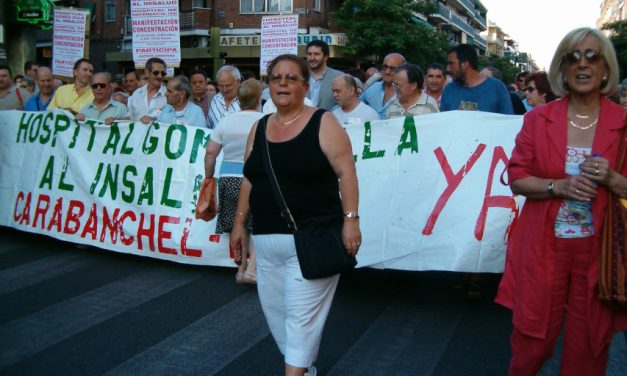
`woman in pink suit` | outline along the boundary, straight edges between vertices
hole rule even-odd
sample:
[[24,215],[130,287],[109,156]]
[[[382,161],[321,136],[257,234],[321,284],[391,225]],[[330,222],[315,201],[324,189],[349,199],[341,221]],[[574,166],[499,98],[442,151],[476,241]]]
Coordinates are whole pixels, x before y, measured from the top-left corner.
[[526,114],[508,168],[512,191],[527,198],[518,222],[513,228],[509,242],[505,270],[496,301],[513,310],[512,356],[509,375],[535,375],[551,355],[565,318],[565,331],[561,375],[604,375],[613,331],[627,330],[627,316],[601,304],[597,292],[601,229],[609,190],[623,198],[627,196],[627,168],[616,171],[617,153],[625,126],[624,109],[604,98],[616,90],[619,74],[615,51],[610,41],[597,29],[581,28],[572,31],[561,41],[551,63],[549,77],[553,91],[564,98],[537,108]]

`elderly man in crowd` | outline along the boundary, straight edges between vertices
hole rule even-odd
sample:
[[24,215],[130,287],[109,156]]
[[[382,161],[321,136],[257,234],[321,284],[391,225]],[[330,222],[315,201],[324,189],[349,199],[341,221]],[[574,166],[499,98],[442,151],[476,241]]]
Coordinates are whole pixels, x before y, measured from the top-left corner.
[[385,118],[385,114],[388,107],[396,97],[396,91],[392,84],[393,77],[395,68],[407,62],[401,54],[395,53],[389,53],[384,59],[381,71],[382,76],[381,81],[375,82],[359,96],[361,101],[367,104],[377,111],[381,119]]
[[512,105],[508,91],[503,83],[493,78],[480,75],[478,69],[478,57],[474,47],[467,44],[460,44],[448,50],[448,61],[447,68],[453,79],[451,83],[445,86],[441,100],[440,111],[461,110],[474,110],[513,115]]
[[82,108],[75,118],[80,121],[87,119],[92,119],[104,122],[107,125],[111,125],[114,121],[128,118],[128,112],[127,107],[123,104],[111,99],[113,88],[110,74],[105,72],[101,72],[93,75],[91,86],[94,96],[94,100],[89,104]]
[[188,126],[203,127],[207,127],[206,119],[201,108],[190,101],[191,89],[189,80],[184,76],[176,76],[168,81],[166,94],[167,100],[167,104],[160,113],[158,120],[160,122],[171,124],[176,124]]
[[446,83],[446,72],[444,67],[440,64],[436,63],[431,63],[427,68],[427,72],[426,76],[425,83],[424,93],[434,98],[437,102],[439,107],[441,100],[442,92]]
[[42,66],[37,69],[36,76],[36,83],[38,87],[38,92],[27,101],[25,108],[26,111],[46,111],[54,93],[54,82],[52,72],[49,67]]
[[321,40],[313,40],[307,44],[306,53],[307,63],[310,71],[308,98],[313,102],[314,106],[327,110],[331,110],[335,105],[335,100],[331,90],[331,87],[334,79],[343,74],[342,72],[334,69],[327,66],[330,51],[327,43]]
[[424,82],[424,76],[421,69],[417,65],[407,63],[396,68],[393,77],[393,85],[396,90],[396,97],[389,106],[386,111],[386,118],[413,116],[439,112],[437,101],[432,97],[424,93],[422,89]]
[[332,86],[332,92],[338,107],[332,112],[342,125],[349,124],[358,124],[379,119],[377,112],[369,106],[361,102],[357,95],[357,84],[355,78],[348,74],[344,74],[334,79]]
[[147,60],[145,65],[144,74],[147,78],[147,84],[138,88],[131,96],[128,100],[129,118],[134,121],[140,121],[145,124],[150,124],[158,118],[161,111],[166,104],[166,87],[163,81],[166,75],[166,62],[159,58],[154,57]]
[[22,88],[13,84],[12,73],[8,65],[0,65],[0,110],[11,110],[9,109],[23,110],[27,102],[31,96],[29,92]]
[[71,112],[75,115],[86,105],[92,102],[94,98],[90,85],[93,73],[93,67],[91,63],[88,59],[80,58],[74,65],[73,73],[74,77],[74,83],[61,86],[56,91],[47,109],[52,109],[59,108],[67,110]]
[[216,75],[217,78],[218,88],[221,91],[213,97],[208,114],[208,127],[212,129],[225,117],[229,114],[240,111],[239,101],[237,97],[237,93],[241,82],[241,72],[234,66],[230,65],[226,65],[219,69]]
[[130,95],[128,96],[132,95],[139,86],[139,78],[136,71],[134,70],[133,70],[129,72],[124,76],[123,86],[124,90]]
[[[207,91],[207,78],[206,73],[200,70],[197,70],[191,73],[190,79],[192,98],[193,103],[199,106],[203,111],[204,115],[207,120],[208,117],[209,108],[213,95]],[[207,124],[208,127],[208,121]]]

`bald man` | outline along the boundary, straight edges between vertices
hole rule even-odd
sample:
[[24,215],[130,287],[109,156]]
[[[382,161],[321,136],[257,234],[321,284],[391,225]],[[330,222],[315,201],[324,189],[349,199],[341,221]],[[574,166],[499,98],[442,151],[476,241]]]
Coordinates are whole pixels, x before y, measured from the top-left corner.
[[360,96],[360,100],[371,107],[376,110],[381,120],[385,118],[386,110],[396,97],[396,91],[392,83],[395,69],[406,62],[406,59],[400,53],[389,53],[384,59],[381,68],[381,81],[376,82],[366,89]]
[[49,104],[54,94],[55,87],[52,72],[49,67],[41,66],[36,70],[36,83],[38,88],[38,92],[28,100],[25,106],[25,111],[43,111],[47,110]]

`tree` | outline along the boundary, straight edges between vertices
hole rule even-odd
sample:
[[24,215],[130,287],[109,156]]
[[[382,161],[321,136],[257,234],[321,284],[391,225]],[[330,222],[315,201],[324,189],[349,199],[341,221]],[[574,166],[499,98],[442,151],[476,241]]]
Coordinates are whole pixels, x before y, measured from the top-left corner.
[[610,35],[610,39],[614,46],[617,56],[621,77],[624,78],[627,76],[627,21],[623,20],[617,22],[605,24],[602,28],[604,30],[609,30],[611,34]]
[[427,1],[403,0],[346,0],[337,11],[332,14],[335,22],[348,36],[348,43],[343,52],[354,55],[358,58],[372,59],[377,62],[381,61],[385,55],[391,52],[398,52],[404,55],[409,62],[417,64],[423,68],[432,62],[446,63],[446,52],[450,46],[445,34],[439,32],[419,19],[415,13],[428,15],[436,11],[435,5]]
[[488,55],[479,57],[479,65],[480,69],[490,66],[497,68],[502,74],[502,81],[507,85],[508,85],[514,82],[516,74],[517,74],[521,71],[511,61],[505,58],[495,54]]

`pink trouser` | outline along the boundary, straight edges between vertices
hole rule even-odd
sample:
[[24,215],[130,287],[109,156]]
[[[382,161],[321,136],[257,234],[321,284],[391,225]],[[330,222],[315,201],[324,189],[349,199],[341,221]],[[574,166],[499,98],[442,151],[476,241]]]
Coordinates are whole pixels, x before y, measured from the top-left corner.
[[557,238],[555,242],[554,279],[551,295],[551,304],[547,334],[545,340],[525,335],[515,328],[511,337],[512,357],[509,369],[509,376],[536,375],[545,361],[551,357],[566,313],[565,332],[560,374],[565,376],[578,375],[587,376],[604,375],[609,353],[609,345],[596,357],[593,352],[588,332],[588,319],[587,315],[588,307],[586,302],[588,285],[587,269],[592,261],[593,237],[566,239]]

